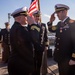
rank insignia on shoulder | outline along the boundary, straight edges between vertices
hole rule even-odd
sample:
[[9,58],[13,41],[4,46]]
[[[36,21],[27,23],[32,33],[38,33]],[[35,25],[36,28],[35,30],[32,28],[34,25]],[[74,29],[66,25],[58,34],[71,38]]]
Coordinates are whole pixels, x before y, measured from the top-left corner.
[[35,30],[35,29],[39,32],[40,32],[40,28],[36,26],[31,26],[31,30]]
[[69,20],[69,23],[74,23],[75,21],[75,20]]
[[72,57],[75,58],[75,53],[74,54],[73,52]]
[[52,30],[56,30],[56,26],[54,26],[53,25]]

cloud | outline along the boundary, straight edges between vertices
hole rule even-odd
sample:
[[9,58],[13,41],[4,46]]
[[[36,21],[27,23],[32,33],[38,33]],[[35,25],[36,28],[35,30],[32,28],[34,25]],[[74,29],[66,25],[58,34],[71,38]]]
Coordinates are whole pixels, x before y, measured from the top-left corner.
[[50,15],[44,14],[43,14],[45,17],[50,18]]

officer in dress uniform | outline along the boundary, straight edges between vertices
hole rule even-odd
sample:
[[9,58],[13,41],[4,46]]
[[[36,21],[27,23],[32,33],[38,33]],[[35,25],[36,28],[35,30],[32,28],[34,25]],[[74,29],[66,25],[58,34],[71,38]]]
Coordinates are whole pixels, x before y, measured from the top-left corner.
[[[46,24],[40,22],[41,18],[40,20],[41,17],[39,16],[41,16],[40,11],[36,11],[33,13],[34,21],[35,19],[35,24],[37,24],[38,28],[39,26],[41,31],[39,33],[39,37],[38,44],[37,44],[33,47],[35,47],[34,53],[34,57],[35,69],[33,70],[35,70],[33,75],[40,75],[40,71],[41,73],[42,71],[42,75],[46,75],[47,71],[47,54],[48,46],[49,42],[48,44],[48,38],[47,33]],[[43,51],[45,54],[44,58],[43,56]],[[43,57],[43,58],[42,59],[42,57]],[[45,59],[45,60],[44,61],[44,59]],[[41,71],[40,70],[41,68]]]
[[5,24],[5,28],[3,29],[1,29],[1,40],[0,38],[2,45],[2,50],[3,48],[2,55],[2,62],[7,63],[10,53],[10,25],[7,21]]
[[34,63],[33,54],[34,44],[37,44],[39,37],[40,28],[35,24],[33,18],[28,15],[28,11],[27,7],[21,7],[23,8],[19,8],[14,11],[11,15],[11,17],[12,15],[14,19],[14,23],[11,28],[10,32],[10,36],[11,50],[10,56],[8,62],[8,71],[9,75],[32,75],[34,67]]
[[[48,24],[48,27],[49,31],[54,32],[56,32],[56,40],[55,47],[54,56],[54,60],[58,63],[59,75],[75,75],[75,20],[70,19],[67,15],[67,13],[69,9],[70,8],[66,5],[62,4],[56,4],[55,7],[55,11],[51,16],[50,21],[46,24]],[[55,20],[55,16],[54,15],[56,12],[57,16],[59,19],[60,20],[56,26],[52,26],[53,21]]]

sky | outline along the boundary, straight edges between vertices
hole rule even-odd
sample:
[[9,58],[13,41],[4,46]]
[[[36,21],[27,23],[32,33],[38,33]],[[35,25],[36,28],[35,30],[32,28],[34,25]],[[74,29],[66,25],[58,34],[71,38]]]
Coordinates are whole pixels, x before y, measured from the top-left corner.
[[[55,11],[54,6],[57,4],[65,4],[69,6],[70,8],[70,10],[68,12],[68,16],[73,19],[75,19],[75,0],[40,0],[40,4],[41,18],[43,23],[47,23],[49,20],[49,18],[54,11]],[[0,0],[0,28],[4,28],[5,26],[5,24],[3,23],[8,22],[8,13],[12,13],[15,9],[20,8],[24,6],[26,6],[28,9],[30,6],[31,0]],[[14,22],[14,20],[12,16],[11,15],[10,22],[11,27],[12,26]],[[59,20],[58,19],[56,15],[55,14],[56,19],[53,24],[56,25]]]

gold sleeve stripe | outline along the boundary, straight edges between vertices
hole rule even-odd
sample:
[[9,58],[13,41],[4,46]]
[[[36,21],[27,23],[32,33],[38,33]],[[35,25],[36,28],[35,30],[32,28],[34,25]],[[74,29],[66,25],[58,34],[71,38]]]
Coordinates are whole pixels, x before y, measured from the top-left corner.
[[66,9],[64,8],[57,9],[56,7],[55,11],[57,12],[58,11]]
[[53,25],[52,30],[56,30],[58,28],[54,26]]
[[39,28],[36,26],[32,26],[31,29],[32,30],[36,29],[39,33],[40,32],[40,28]]
[[45,45],[49,45],[49,42],[45,42]]
[[73,52],[72,57],[75,58],[75,53],[74,54]]

